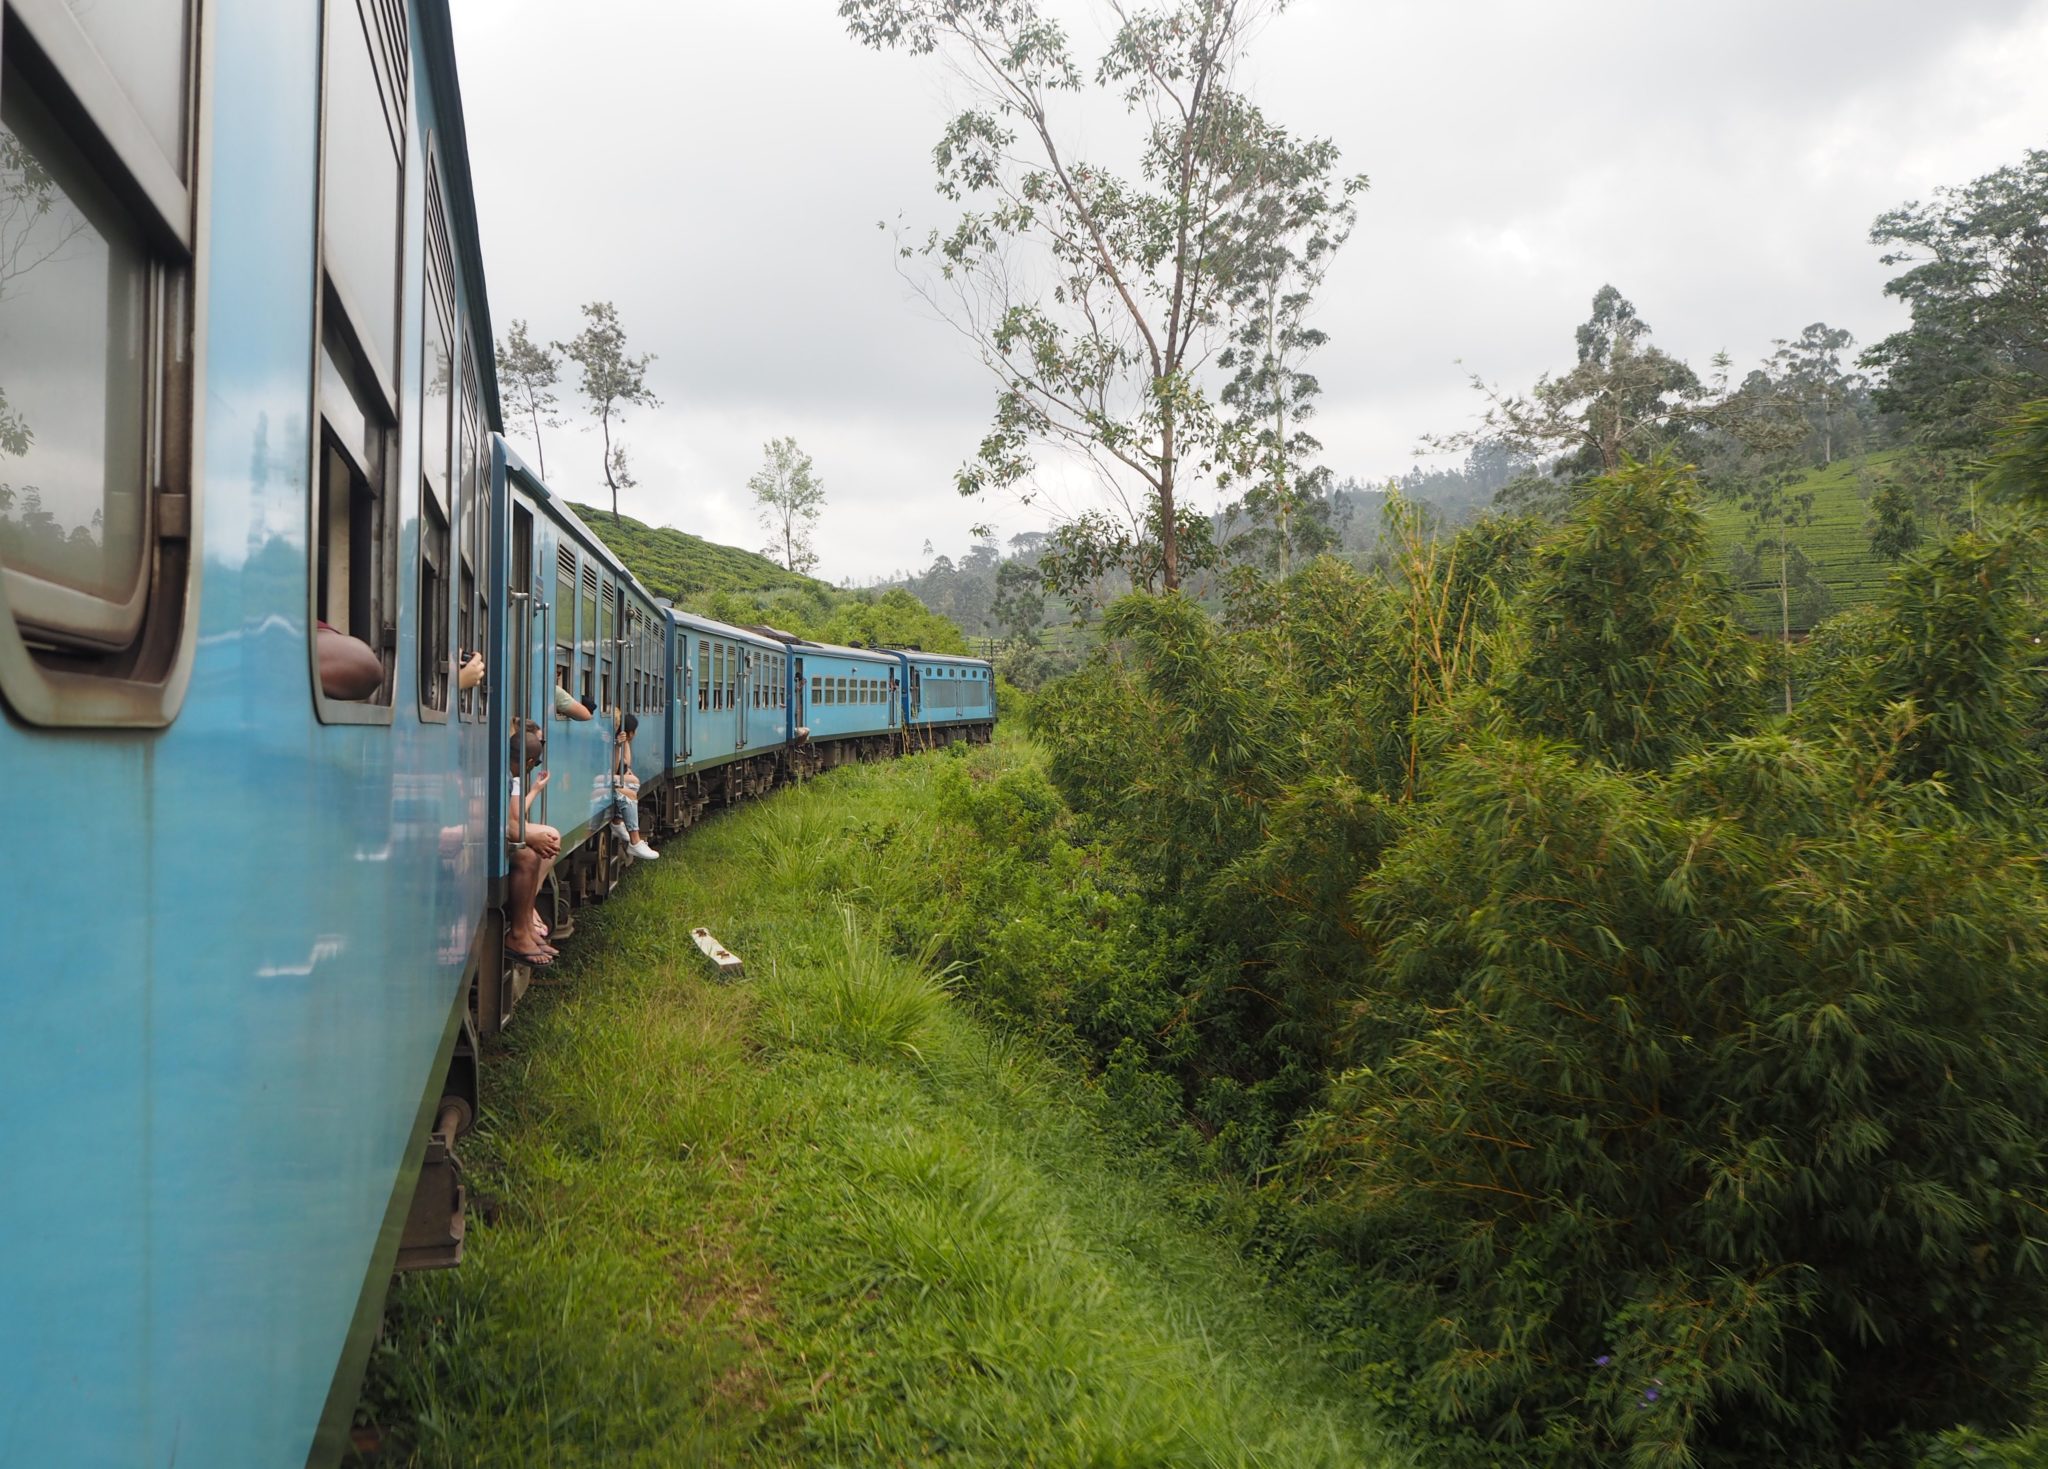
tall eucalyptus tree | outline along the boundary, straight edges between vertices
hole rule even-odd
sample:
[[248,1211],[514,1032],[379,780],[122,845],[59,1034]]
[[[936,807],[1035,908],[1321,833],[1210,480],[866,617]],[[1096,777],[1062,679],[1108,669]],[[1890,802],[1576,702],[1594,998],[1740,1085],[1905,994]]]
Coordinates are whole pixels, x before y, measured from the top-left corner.
[[[1268,120],[1235,83],[1249,38],[1286,0],[1176,0],[1149,7],[1104,0],[1111,40],[1091,68],[1076,57],[1065,31],[1036,0],[842,0],[838,12],[861,43],[944,59],[969,98],[934,148],[939,194],[963,208],[954,224],[900,250],[926,295],[972,342],[999,385],[993,425],[955,480],[964,495],[1004,489],[1031,498],[1035,449],[1051,445],[1079,454],[1094,470],[1126,528],[1111,537],[1134,582],[1176,588],[1191,564],[1189,489],[1222,462],[1228,435],[1214,380],[1234,325],[1277,291],[1309,286],[1318,275],[1275,265],[1311,249],[1320,220],[1325,241],[1341,242],[1361,179],[1337,176],[1338,149],[1326,139],[1301,139]],[[1076,123],[1105,102],[1120,108],[1133,130],[1095,158],[1076,147]]]

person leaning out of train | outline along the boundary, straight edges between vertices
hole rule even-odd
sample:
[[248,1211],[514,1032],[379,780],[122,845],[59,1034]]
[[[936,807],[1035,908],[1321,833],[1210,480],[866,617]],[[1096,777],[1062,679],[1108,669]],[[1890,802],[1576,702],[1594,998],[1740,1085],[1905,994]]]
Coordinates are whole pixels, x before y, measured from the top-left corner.
[[554,711],[557,716],[578,721],[589,721],[592,717],[592,712],[565,687],[558,683],[554,688]]
[[322,692],[328,699],[352,701],[367,699],[376,694],[384,679],[383,664],[377,653],[365,642],[340,631],[323,620],[317,623],[316,648],[318,675]]
[[[547,943],[538,921],[537,904],[539,890],[561,849],[561,837],[557,828],[530,819],[531,803],[547,787],[549,773],[542,770],[523,791],[521,776],[512,777],[508,812],[516,810],[524,820],[523,839],[516,823],[507,832],[509,870],[504,945],[509,958],[536,968],[549,966],[558,951]],[[536,724],[528,720],[525,729],[512,737],[512,748],[522,773],[529,772],[543,761],[546,737]]]
[[639,781],[633,769],[631,742],[638,728],[637,714],[626,713],[619,717],[614,743],[612,820],[610,826],[613,836],[628,848],[632,855],[641,860],[654,860],[660,855],[641,836],[637,800]]

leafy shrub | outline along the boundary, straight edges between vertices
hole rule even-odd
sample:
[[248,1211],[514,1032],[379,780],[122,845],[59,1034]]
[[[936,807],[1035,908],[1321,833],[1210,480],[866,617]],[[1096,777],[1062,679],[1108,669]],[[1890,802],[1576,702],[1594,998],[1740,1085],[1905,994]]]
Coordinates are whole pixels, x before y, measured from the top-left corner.
[[1427,1012],[1427,1025],[1337,1082],[1329,1111],[1304,1133],[1303,1157],[1372,1274],[1427,1327],[1424,1382],[1439,1414],[1512,1441],[1569,1421],[1579,1463],[1655,1465],[1803,1462],[1951,1421],[2007,1422],[2019,1409],[2048,1297],[2038,1201],[2048,1183],[2048,914],[2031,857],[2009,842],[1956,824],[1898,785],[1869,786],[1848,758],[1780,735],[1718,744],[1665,777],[1600,770],[1557,745],[1501,740],[1453,760],[1435,806],[1361,896],[1360,918],[1381,948],[1367,1005],[1406,1002]]

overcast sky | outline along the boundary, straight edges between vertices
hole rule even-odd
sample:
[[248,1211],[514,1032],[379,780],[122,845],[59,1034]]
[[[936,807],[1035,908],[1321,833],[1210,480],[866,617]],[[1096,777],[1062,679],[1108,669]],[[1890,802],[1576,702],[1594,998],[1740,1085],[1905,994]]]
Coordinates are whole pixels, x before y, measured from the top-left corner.
[[[1711,7],[1636,0],[1299,0],[1260,36],[1245,75],[1268,113],[1298,132],[1327,134],[1373,183],[1317,312],[1332,341],[1311,364],[1325,390],[1316,428],[1336,475],[1380,480],[1411,467],[1420,435],[1467,426],[1476,412],[1469,372],[1515,389],[1572,359],[1573,330],[1604,281],[1630,296],[1664,348],[1700,366],[1724,348],[1745,368],[1816,319],[1874,341],[1902,321],[1867,231],[1879,211],[1989,171],[2048,141],[2048,0],[1725,0]],[[922,229],[948,218],[931,185],[930,149],[950,111],[947,78],[932,61],[872,53],[849,39],[828,0],[453,0],[493,322],[527,318],[537,339],[571,336],[584,300],[612,299],[664,402],[625,426],[639,483],[623,510],[748,549],[764,544],[745,485],[770,437],[792,435],[814,457],[827,489],[819,573],[862,582],[919,563],[923,540],[957,557],[978,522],[1007,535],[1044,522],[1016,504],[961,501],[951,477],[988,425],[991,383],[960,340],[899,279],[883,218]],[[596,438],[565,429],[548,438],[550,481],[576,499],[603,498]],[[1063,0],[1080,51],[1098,51],[1101,32],[1083,0]]]

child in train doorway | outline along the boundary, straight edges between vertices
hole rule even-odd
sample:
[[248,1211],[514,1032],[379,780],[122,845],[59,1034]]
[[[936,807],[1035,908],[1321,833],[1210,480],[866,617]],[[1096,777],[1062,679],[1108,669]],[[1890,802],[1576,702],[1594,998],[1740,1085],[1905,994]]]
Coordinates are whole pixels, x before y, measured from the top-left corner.
[[615,742],[613,777],[614,802],[611,829],[614,836],[639,860],[654,860],[660,855],[640,835],[637,799],[639,782],[633,769],[631,743],[638,726],[637,714],[627,713],[620,717]]

